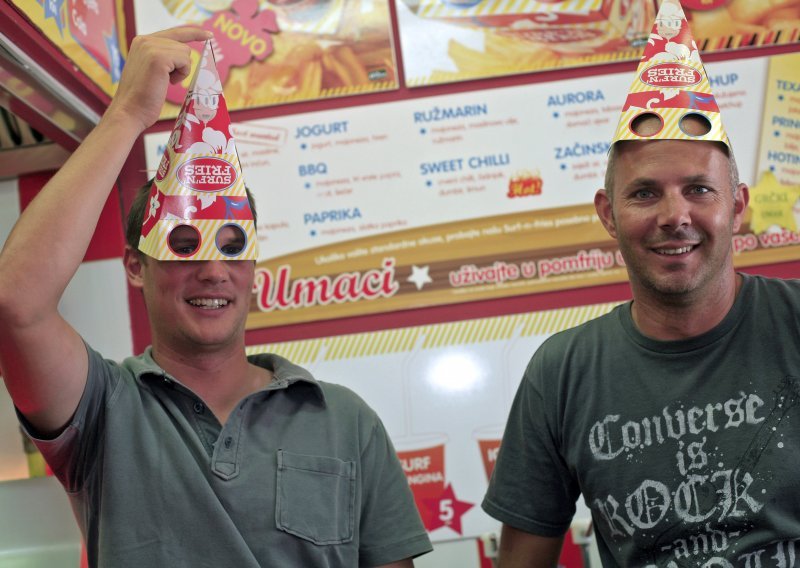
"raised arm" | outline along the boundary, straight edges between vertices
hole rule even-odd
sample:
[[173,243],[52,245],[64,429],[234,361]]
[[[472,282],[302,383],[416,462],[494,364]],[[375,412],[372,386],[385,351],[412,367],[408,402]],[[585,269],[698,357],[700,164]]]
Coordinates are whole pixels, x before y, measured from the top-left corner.
[[189,42],[210,39],[207,31],[184,26],[133,39],[117,93],[97,126],[24,211],[8,238],[0,256],[0,368],[12,399],[19,410],[42,435],[56,433],[68,423],[82,395],[87,376],[88,360],[81,338],[59,314],[57,308],[62,294],[81,263],[107,197],[135,142],[144,130],[157,120],[170,82],[180,82],[190,73],[191,65]]

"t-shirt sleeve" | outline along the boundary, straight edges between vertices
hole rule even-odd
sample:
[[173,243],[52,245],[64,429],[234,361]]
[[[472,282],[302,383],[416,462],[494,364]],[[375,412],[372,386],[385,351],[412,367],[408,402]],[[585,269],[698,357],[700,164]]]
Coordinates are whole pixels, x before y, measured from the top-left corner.
[[415,505],[413,496],[393,446],[381,422],[377,418],[371,436],[362,454],[363,490],[359,553],[361,566],[377,566],[421,555],[433,549]]
[[97,462],[95,452],[100,445],[98,440],[102,435],[106,405],[105,400],[118,382],[119,374],[117,365],[107,360],[87,345],[89,362],[86,386],[74,415],[64,430],[55,438],[44,438],[39,436],[21,414],[17,414],[24,431],[40,451],[54,474],[69,492],[80,491],[89,471]]
[[547,374],[541,348],[528,365],[512,405],[495,467],[482,507],[489,515],[514,528],[540,536],[557,537],[564,535],[568,529],[575,511],[575,504],[580,492],[562,456],[559,443],[560,433],[557,402],[550,397],[551,389],[542,389],[543,381],[556,379],[556,373]]

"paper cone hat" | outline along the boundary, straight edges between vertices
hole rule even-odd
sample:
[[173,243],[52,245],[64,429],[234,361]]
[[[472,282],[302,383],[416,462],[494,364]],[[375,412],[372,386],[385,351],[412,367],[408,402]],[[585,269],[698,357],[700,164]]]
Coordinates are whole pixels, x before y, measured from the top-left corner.
[[160,260],[256,260],[258,253],[254,218],[246,193],[241,167],[230,130],[230,121],[210,42],[206,42],[201,58],[152,185],[138,248],[147,255]]
[[[719,109],[713,96],[707,76],[683,10],[678,0],[663,0],[659,10],[635,78],[627,96],[612,144],[622,140],[650,140],[661,139],[717,141],[730,145],[721,120]],[[661,128],[656,133],[648,132],[637,133],[638,117],[656,115],[661,121]],[[695,128],[689,134],[682,128],[684,118],[690,115],[697,115],[707,128],[707,132],[698,135]]]

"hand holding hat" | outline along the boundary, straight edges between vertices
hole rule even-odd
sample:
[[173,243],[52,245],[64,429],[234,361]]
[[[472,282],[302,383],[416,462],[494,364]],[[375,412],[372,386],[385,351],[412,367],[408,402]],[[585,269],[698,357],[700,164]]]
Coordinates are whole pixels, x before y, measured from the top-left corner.
[[116,94],[106,112],[139,120],[143,131],[158,120],[166,95],[166,91],[170,83],[180,82],[191,72],[191,48],[186,44],[196,41],[205,41],[211,38],[211,32],[195,27],[178,27],[148,35],[138,36],[132,41],[129,53]]

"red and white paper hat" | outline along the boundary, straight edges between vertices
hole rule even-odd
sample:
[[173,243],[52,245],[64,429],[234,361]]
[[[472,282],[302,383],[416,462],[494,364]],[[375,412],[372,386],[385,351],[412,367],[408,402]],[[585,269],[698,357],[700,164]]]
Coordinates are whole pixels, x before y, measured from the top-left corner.
[[230,128],[230,121],[210,42],[207,41],[152,186],[142,228],[139,249],[147,255],[160,260],[257,260],[258,251],[254,217],[247,196],[240,163]]
[[[612,144],[622,140],[653,140],[657,139],[719,141],[730,147],[730,143],[723,127],[718,106],[712,93],[707,75],[679,0],[663,0],[659,10],[635,78],[627,96]],[[699,135],[688,134],[682,127],[683,121],[689,114],[698,116],[706,123],[707,131]],[[637,126],[639,117],[656,115],[661,121],[661,128],[655,133],[647,132],[637,133]]]

